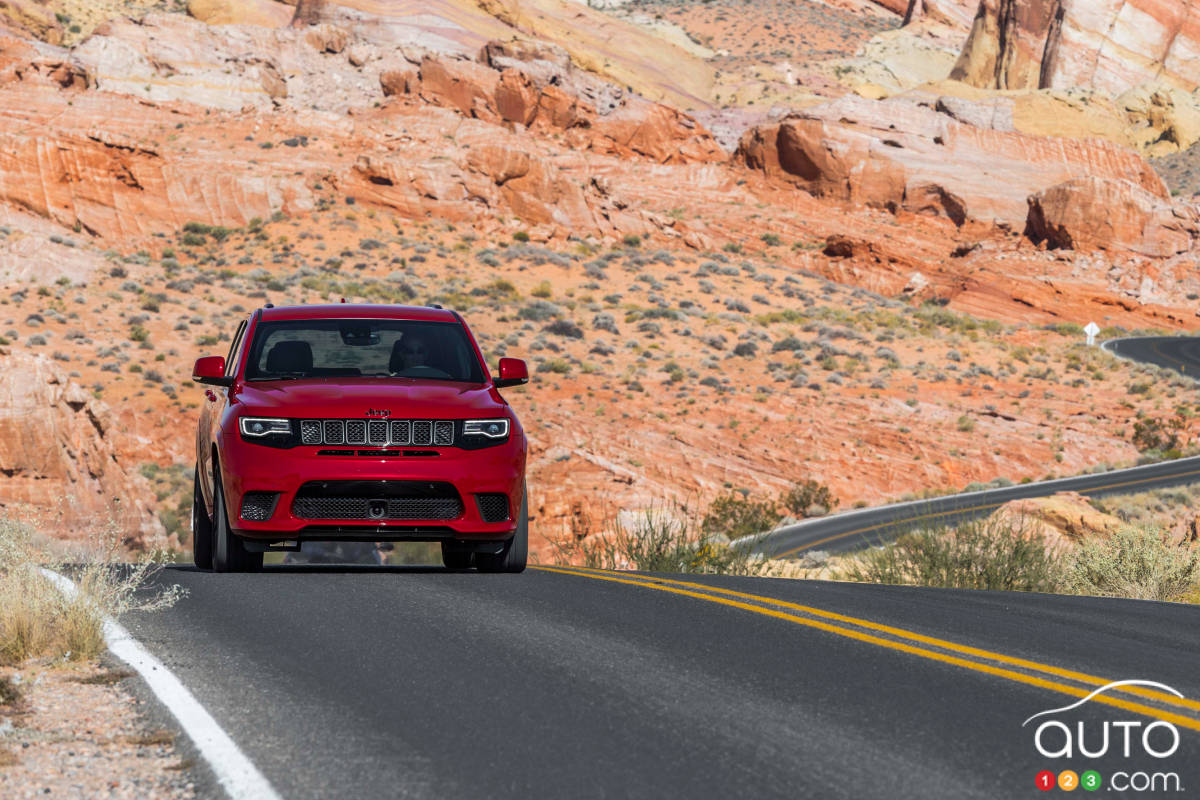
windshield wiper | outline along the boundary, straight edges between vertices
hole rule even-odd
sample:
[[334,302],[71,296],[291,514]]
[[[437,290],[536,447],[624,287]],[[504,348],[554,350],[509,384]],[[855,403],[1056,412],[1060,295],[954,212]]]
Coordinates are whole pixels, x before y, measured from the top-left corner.
[[283,373],[274,376],[264,377],[248,378],[246,382],[275,381],[305,379],[315,377],[304,373]]

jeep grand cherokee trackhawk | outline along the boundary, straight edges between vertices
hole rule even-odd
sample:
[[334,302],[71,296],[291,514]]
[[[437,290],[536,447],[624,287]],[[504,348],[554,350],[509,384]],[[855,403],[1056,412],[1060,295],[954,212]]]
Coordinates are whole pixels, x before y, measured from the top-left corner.
[[527,366],[519,359],[500,358],[498,378],[490,374],[472,334],[458,313],[438,308],[342,304],[258,309],[238,326],[227,357],[206,357],[196,361],[193,379],[208,386],[198,426],[192,527],[195,565],[226,572],[260,569],[265,551],[296,551],[306,542],[440,541],[446,567],[517,573],[526,565],[528,529],[525,483],[526,439],[514,413],[497,389],[528,382]]

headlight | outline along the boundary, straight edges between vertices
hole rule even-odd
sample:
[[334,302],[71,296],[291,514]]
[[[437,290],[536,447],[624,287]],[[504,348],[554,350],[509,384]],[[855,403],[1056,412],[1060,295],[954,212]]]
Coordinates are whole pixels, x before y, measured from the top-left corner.
[[239,421],[240,429],[243,436],[256,438],[274,435],[282,435],[287,436],[291,435],[291,423],[289,419],[246,417],[241,417]]
[[484,437],[495,440],[507,438],[509,433],[509,420],[504,418],[496,419],[466,420],[463,425],[463,436],[468,437]]

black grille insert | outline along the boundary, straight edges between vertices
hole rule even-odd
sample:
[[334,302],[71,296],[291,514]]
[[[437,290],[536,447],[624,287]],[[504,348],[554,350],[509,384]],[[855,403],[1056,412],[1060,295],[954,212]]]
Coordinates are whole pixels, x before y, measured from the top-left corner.
[[452,484],[441,482],[395,481],[329,481],[306,483],[297,493],[292,505],[292,512],[296,517],[307,519],[418,520],[447,520],[459,517],[463,511],[462,501]]
[[242,519],[249,521],[267,521],[272,517],[279,497],[279,492],[248,492],[243,495],[242,504],[240,515]]
[[509,509],[508,498],[505,494],[497,493],[482,493],[474,495],[483,522],[493,523],[502,522],[509,519]]

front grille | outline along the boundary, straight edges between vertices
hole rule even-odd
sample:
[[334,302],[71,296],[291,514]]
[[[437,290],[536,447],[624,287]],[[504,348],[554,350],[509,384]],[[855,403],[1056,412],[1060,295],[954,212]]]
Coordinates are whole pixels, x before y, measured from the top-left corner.
[[306,420],[299,422],[301,444],[307,445],[358,445],[383,447],[392,446],[453,446],[455,441],[455,422],[450,420],[364,420],[358,419],[336,420]]
[[[450,520],[462,514],[462,503],[456,498],[397,498],[374,501],[364,498],[338,497],[298,498],[293,502],[293,513],[296,517],[306,519],[373,519],[396,520]],[[379,509],[380,513],[372,513],[373,509]]]
[[509,507],[507,495],[498,493],[481,493],[474,496],[483,522],[493,523],[502,522],[509,518]]
[[279,496],[278,492],[248,492],[243,495],[240,517],[248,521],[265,521],[270,519],[273,514]]
[[328,481],[306,483],[297,493],[292,505],[292,515],[304,519],[402,520],[447,520],[459,517],[463,512],[462,501],[452,484],[441,482],[397,481]]

